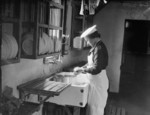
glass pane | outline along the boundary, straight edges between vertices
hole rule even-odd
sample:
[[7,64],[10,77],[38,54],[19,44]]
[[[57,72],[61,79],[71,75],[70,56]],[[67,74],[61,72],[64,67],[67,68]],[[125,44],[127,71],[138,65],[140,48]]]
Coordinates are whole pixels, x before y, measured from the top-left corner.
[[[61,44],[62,46],[61,40],[62,34],[62,30],[59,30],[49,29],[49,35],[53,42],[54,48],[54,52],[58,52],[61,51]],[[62,14],[61,9],[54,8],[50,8],[50,13],[49,11],[50,15],[49,20],[49,24],[53,26],[61,27],[61,20],[62,22],[61,17],[61,12]],[[61,4],[61,0],[53,0],[53,2]]]
[[54,45],[54,52],[59,52],[61,49],[61,39],[60,35],[61,31],[60,33],[61,30],[51,30],[53,29],[49,30],[49,35],[52,40],[52,41]]
[[50,16],[49,20],[50,18],[49,23],[50,25],[59,26],[60,26],[61,22],[61,11],[62,10],[58,9],[51,8],[50,11]]

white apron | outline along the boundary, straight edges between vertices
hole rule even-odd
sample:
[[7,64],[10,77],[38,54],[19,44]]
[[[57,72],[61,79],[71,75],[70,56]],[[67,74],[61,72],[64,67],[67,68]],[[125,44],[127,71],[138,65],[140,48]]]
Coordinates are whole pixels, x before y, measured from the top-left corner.
[[[106,74],[106,70],[102,70],[99,74],[95,75],[87,74],[90,81],[89,93],[88,98],[88,104],[87,108],[86,115],[104,115],[104,110],[106,103],[108,95],[107,90],[108,90],[109,82],[108,84],[108,79]],[[93,57],[93,53],[91,53],[88,57],[88,65],[91,66],[92,66],[93,62],[92,59]]]

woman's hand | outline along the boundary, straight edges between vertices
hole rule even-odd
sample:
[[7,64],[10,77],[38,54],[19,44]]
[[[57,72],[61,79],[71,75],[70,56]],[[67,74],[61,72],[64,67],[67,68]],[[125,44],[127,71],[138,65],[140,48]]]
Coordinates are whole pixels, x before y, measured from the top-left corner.
[[84,68],[82,67],[75,67],[74,70],[73,70],[75,75],[79,74],[80,73],[85,73],[84,70]]

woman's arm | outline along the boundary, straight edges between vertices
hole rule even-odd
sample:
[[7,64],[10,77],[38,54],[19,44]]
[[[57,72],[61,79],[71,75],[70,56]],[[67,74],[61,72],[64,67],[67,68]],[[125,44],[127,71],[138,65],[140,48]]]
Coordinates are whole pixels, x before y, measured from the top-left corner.
[[108,63],[108,53],[106,48],[104,44],[100,44],[102,45],[98,45],[94,50],[93,55],[93,64],[90,68],[86,68],[85,67],[84,72],[92,73],[91,74],[95,75],[101,72],[101,70],[105,69],[107,67]]
[[88,64],[87,62],[84,66],[81,67],[83,68],[87,68]]

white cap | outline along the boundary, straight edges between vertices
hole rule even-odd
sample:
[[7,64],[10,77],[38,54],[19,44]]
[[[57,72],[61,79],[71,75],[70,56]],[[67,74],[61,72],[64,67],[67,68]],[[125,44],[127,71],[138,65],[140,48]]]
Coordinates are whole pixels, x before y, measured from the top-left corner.
[[80,37],[83,38],[95,32],[96,30],[97,32],[96,25],[95,25],[91,27],[86,30],[82,33]]

